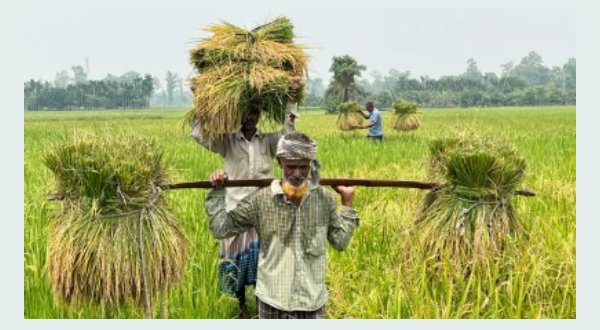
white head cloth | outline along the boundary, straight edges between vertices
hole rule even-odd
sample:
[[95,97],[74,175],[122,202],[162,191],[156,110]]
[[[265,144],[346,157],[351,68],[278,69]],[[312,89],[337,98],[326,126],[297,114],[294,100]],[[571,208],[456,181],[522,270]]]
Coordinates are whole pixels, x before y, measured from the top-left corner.
[[279,140],[276,155],[279,158],[294,160],[303,159],[310,160],[311,172],[311,183],[314,185],[318,185],[320,178],[320,173],[321,165],[316,158],[317,154],[317,145],[316,141],[312,140],[308,143],[300,141],[285,139],[285,135]]

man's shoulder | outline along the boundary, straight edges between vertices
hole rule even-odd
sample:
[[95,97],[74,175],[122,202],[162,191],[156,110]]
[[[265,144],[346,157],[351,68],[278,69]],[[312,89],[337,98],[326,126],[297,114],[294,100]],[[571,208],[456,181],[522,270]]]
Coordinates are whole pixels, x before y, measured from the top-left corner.
[[317,192],[326,200],[331,200],[335,201],[335,194],[330,190],[323,186],[319,185],[316,189]]
[[217,143],[221,143],[225,145],[235,143],[236,139],[235,140],[236,133],[228,133],[226,134],[221,135],[205,140],[208,142],[210,141],[212,144]]
[[250,196],[252,196],[255,198],[261,199],[272,195],[271,191],[270,186],[265,186],[267,187],[261,187],[251,193]]
[[376,118],[380,119],[381,117],[381,113],[377,108],[376,110],[375,108],[374,113],[376,117]]

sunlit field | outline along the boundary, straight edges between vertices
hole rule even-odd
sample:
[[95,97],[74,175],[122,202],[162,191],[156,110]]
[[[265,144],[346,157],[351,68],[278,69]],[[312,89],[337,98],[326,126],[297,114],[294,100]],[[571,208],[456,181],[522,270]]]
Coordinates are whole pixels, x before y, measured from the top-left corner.
[[[438,261],[423,254],[414,224],[419,207],[426,193],[420,190],[357,187],[354,203],[362,222],[346,251],[340,253],[329,247],[326,281],[330,296],[326,306],[329,318],[576,318],[576,107],[535,108],[469,109],[420,109],[421,129],[407,133],[393,131],[391,112],[384,112],[384,143],[372,143],[365,139],[366,131],[341,132],[335,128],[336,117],[319,111],[303,111],[296,128],[318,142],[318,156],[323,165],[322,177],[341,177],[416,180],[427,180],[428,143],[453,128],[474,130],[482,134],[505,137],[514,143],[527,159],[528,168],[525,186],[534,189],[539,194],[534,198],[514,197],[514,202],[528,238],[515,238],[501,260],[467,275],[449,265],[434,265]],[[134,131],[144,136],[154,137],[164,149],[175,181],[206,180],[211,172],[224,166],[221,158],[197,144],[182,127],[180,119],[186,109],[157,110],[26,112],[24,116],[24,318],[143,318],[145,313],[130,306],[110,310],[89,306],[74,310],[65,309],[52,295],[45,266],[48,226],[58,202],[47,202],[45,197],[53,191],[54,178],[40,160],[56,140],[69,139],[77,128],[92,131]],[[207,191],[187,189],[164,193],[175,214],[182,223],[190,243],[190,256],[184,280],[167,294],[162,316],[172,318],[237,318],[237,301],[218,291],[218,241],[210,236],[203,202]],[[251,298],[251,315],[257,315]],[[159,316],[158,303],[154,303],[155,315]]]

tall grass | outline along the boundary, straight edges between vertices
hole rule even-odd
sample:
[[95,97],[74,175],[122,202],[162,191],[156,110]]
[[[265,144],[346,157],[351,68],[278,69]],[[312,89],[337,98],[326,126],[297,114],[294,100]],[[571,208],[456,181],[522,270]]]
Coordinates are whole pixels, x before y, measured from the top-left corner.
[[[513,199],[525,232],[532,238],[526,242],[517,237],[501,259],[470,273],[468,277],[448,264],[436,264],[437,260],[423,255],[414,221],[426,192],[411,190],[372,188],[357,188],[354,204],[361,216],[361,226],[356,232],[346,252],[329,251],[326,281],[330,292],[327,308],[330,318],[576,318],[576,121],[574,108],[536,108],[437,110],[422,109],[420,129],[409,134],[394,131],[391,126],[391,114],[384,112],[385,143],[373,144],[360,134],[345,135],[335,128],[336,116],[327,116],[316,112],[304,113],[296,128],[319,141],[319,157],[323,164],[323,177],[345,176],[390,179],[427,179],[428,144],[449,127],[471,128],[482,134],[502,136],[512,141],[527,159],[527,177],[523,185],[538,191],[538,197]],[[157,113],[143,111],[126,119],[110,116],[101,118],[95,113],[26,113],[25,117],[24,294],[25,318],[130,318],[143,317],[143,313],[127,305],[115,312],[85,306],[70,312],[54,302],[44,264],[51,210],[58,205],[45,201],[45,196],[52,191],[53,177],[39,161],[53,139],[71,137],[75,129],[123,131],[133,129],[142,135],[156,137],[176,170],[172,174],[179,180],[206,179],[213,170],[224,166],[219,156],[206,151],[176,127],[180,114],[153,120],[141,119]],[[218,242],[210,236],[203,208],[204,190],[166,191],[165,196],[190,240],[190,260],[181,284],[171,289],[168,296],[168,315],[172,318],[234,318],[237,313],[236,300],[220,293],[217,285]],[[429,270],[435,265],[439,271],[432,274]]]

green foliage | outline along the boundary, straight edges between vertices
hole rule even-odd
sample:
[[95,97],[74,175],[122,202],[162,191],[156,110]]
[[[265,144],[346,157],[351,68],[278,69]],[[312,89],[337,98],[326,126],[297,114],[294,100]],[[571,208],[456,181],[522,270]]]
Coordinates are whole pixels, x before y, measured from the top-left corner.
[[317,97],[323,97],[325,92],[325,88],[323,84],[323,80],[321,78],[318,78],[314,79],[309,79],[308,82],[308,86],[307,86],[309,89],[308,94]]
[[168,100],[169,104],[173,104],[173,94],[179,80],[179,79],[178,75],[168,71],[166,75],[165,82],[166,80],[166,87],[168,98]]
[[307,94],[303,105],[307,107],[320,107],[324,105],[324,98],[322,97],[316,96],[309,94]]
[[393,100],[393,96],[390,91],[385,90],[373,96],[373,103],[374,101],[376,107],[381,108],[389,108],[393,106],[394,98]]
[[483,76],[477,65],[477,62],[473,59],[472,58],[467,61],[468,66],[466,71],[463,75],[464,78],[468,80],[475,81],[482,81],[483,77]]
[[326,113],[331,114],[336,114],[338,110],[338,107],[341,103],[340,99],[336,96],[334,96],[330,95],[330,96],[325,97],[325,109]]
[[342,56],[334,56],[332,64],[329,71],[333,73],[333,76],[329,85],[325,93],[326,97],[331,95],[337,97],[343,102],[347,102],[354,99],[359,95],[363,95],[366,93],[357,82],[355,77],[360,77],[362,71],[366,70],[366,66],[358,64],[354,58],[348,55]]
[[155,91],[151,76],[147,74],[143,77],[138,74],[130,80],[121,77],[116,79],[90,80],[77,84],[69,84],[68,75],[64,71],[56,77],[55,86],[40,81],[30,80],[24,83],[24,104],[26,110],[39,110],[56,109],[61,110],[135,108],[146,108],[150,106],[150,99]]
[[[400,98],[416,102],[420,107],[437,108],[468,107],[527,106],[576,104],[576,62],[574,58],[570,59],[563,67],[556,67],[551,70],[542,64],[541,58],[536,52],[527,56],[516,66],[510,62],[504,65],[502,77],[490,72],[482,73],[477,66],[477,62],[473,59],[468,59],[466,73],[454,76],[445,76],[435,79],[425,76],[412,78],[410,72],[401,73],[393,69],[385,77],[375,70],[372,74],[373,78],[372,84],[366,79],[355,81],[351,86],[358,89],[347,92],[348,100],[353,100],[361,103],[367,100],[364,96],[370,94],[368,100],[376,102],[378,107],[385,108],[390,106],[393,99]],[[339,94],[344,101],[344,91],[334,77],[329,87],[329,93]],[[360,72],[360,70],[346,70],[352,72]]]
[[87,73],[83,68],[83,67],[79,65],[77,66],[72,66],[71,68],[73,72],[74,76],[73,80],[75,84],[82,84],[86,83],[87,79]]
[[550,79],[550,72],[549,68],[545,67],[543,63],[542,59],[540,55],[533,51],[526,56],[522,59],[520,63],[510,70],[507,74],[521,77],[527,80],[529,84],[533,86],[546,85]]

